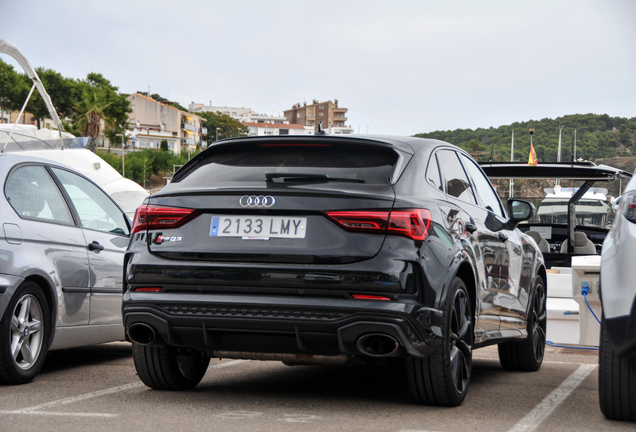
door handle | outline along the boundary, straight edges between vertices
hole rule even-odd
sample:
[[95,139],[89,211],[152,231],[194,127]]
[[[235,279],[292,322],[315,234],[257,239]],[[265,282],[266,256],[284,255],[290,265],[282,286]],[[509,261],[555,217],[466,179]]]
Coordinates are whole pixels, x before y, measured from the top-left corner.
[[100,245],[97,241],[93,241],[93,242],[88,244],[88,249],[91,251],[95,251],[104,250],[104,246]]
[[501,232],[497,234],[499,235],[497,236],[500,241],[505,242],[508,238],[509,237],[505,234]]

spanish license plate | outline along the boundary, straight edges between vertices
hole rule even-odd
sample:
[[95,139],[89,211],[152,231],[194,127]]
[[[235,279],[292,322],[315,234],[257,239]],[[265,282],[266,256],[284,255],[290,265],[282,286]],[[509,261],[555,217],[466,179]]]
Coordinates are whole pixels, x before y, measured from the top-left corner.
[[265,217],[229,216],[213,216],[211,221],[210,236],[223,237],[240,237],[248,239],[287,238],[305,238],[306,229],[307,223],[306,218],[298,217]]

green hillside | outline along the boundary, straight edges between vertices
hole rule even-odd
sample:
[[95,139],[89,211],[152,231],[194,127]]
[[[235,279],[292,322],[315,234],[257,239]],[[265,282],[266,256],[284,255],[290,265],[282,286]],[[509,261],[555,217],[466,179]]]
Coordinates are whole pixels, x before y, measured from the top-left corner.
[[563,125],[561,161],[571,160],[572,148],[576,130],[576,157],[594,161],[601,158],[610,158],[636,156],[636,118],[611,117],[605,114],[576,114],[551,119],[533,120],[501,126],[497,128],[459,129],[452,131],[437,131],[429,133],[421,133],[414,135],[419,137],[439,139],[455,144],[477,155],[479,160],[489,160],[492,148],[493,160],[509,161],[510,157],[511,136],[514,129],[515,161],[528,161],[530,142],[529,129],[534,129],[533,143],[539,162],[557,161],[559,127]]

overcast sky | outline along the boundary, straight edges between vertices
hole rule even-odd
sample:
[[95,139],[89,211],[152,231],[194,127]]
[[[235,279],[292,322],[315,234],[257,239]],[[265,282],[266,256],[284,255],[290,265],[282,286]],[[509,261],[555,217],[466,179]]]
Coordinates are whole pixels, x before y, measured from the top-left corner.
[[[406,135],[437,130],[498,126],[514,122],[587,113],[636,118],[636,0],[561,0],[347,1],[249,1],[180,0],[176,1],[0,0],[0,37],[13,42],[34,65],[53,69],[66,77],[85,78],[88,72],[100,72],[124,93],[149,90],[186,106],[193,101],[212,105],[249,107],[258,112],[278,115],[296,103],[339,99],[339,106],[348,108],[348,123],[358,132]],[[23,72],[9,56],[1,56]]]

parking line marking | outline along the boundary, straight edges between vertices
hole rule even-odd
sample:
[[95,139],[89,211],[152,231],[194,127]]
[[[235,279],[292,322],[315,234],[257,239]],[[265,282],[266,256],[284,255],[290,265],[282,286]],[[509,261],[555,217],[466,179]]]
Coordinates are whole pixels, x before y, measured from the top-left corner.
[[[56,407],[73,403],[110,394],[128,390],[144,386],[142,381],[137,382],[124,385],[101,390],[76,396],[66,398],[16,410],[4,411],[0,411],[0,414],[25,414],[48,415],[90,416],[95,417],[106,417],[117,416],[117,414],[81,413],[66,413],[62,412],[58,413],[53,412],[39,411],[47,408]],[[245,360],[236,360],[217,364],[209,367],[208,370],[217,369],[233,366],[247,361]]]
[[105,389],[93,392],[49,402],[18,410],[15,410],[16,413],[31,413],[31,412],[44,409],[73,403],[89,399],[106,395],[123,391],[140,387],[144,385],[142,382],[137,382],[116,387]]
[[40,415],[63,416],[82,417],[117,417],[119,414],[95,413],[86,413],[64,412],[36,411],[25,411],[18,410],[14,411],[0,411],[0,414],[17,414]]
[[578,386],[597,366],[593,364],[583,364],[567,378],[554,390],[538,404],[524,417],[511,428],[508,432],[530,432],[535,430]]

